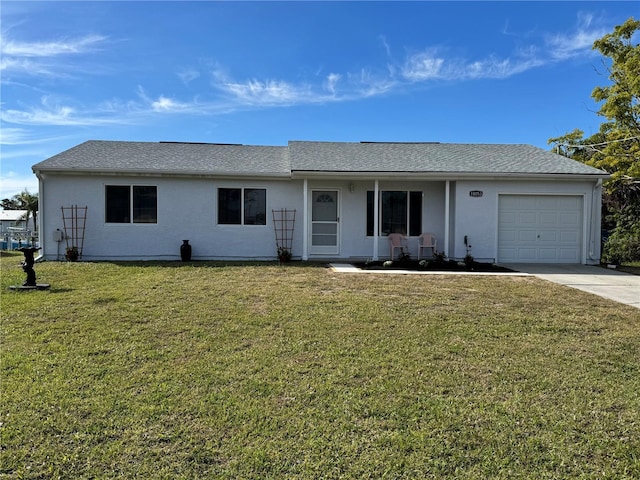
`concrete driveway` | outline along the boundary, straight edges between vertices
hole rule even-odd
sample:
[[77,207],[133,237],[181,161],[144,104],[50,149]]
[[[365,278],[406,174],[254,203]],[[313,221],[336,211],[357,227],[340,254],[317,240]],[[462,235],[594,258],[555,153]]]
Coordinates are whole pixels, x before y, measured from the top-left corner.
[[545,280],[575,288],[640,309],[640,276],[619,272],[614,269],[607,269],[597,266],[558,264],[504,264],[505,267],[521,272],[525,272]]

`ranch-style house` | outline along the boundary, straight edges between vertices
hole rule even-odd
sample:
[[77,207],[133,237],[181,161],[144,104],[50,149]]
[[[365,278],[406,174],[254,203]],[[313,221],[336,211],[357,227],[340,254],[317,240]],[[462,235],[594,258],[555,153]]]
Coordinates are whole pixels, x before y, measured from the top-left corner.
[[450,258],[463,258],[466,254],[465,236],[475,258],[502,263],[570,263],[593,264],[599,263],[602,181],[609,176],[605,172],[539,148],[517,144],[483,144],[291,141],[285,146],[253,146],[229,144],[164,142],[87,141],[32,166],[39,180],[41,256],[49,260],[63,259],[67,247],[79,248],[81,260],[178,260],[183,239],[190,242],[193,260],[275,260],[278,245],[289,249],[294,259],[348,261],[390,258],[389,233],[402,233],[406,238],[406,249],[414,259],[418,253],[418,237],[423,233],[432,233],[437,240],[437,250]]

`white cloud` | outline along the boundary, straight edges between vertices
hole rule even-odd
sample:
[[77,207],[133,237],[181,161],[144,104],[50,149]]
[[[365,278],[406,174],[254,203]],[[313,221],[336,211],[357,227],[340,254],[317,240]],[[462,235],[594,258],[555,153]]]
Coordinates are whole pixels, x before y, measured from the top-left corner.
[[388,57],[391,57],[391,50],[390,46],[387,41],[386,37],[383,35],[379,35],[379,37],[378,37],[382,44]]
[[543,64],[543,62],[535,59],[523,60],[513,60],[509,58],[501,59],[490,57],[489,58],[469,63],[463,67],[464,71],[460,74],[463,78],[474,79],[492,78],[499,79],[507,78]]
[[21,58],[3,57],[0,60],[0,71],[7,73],[10,72],[24,74],[30,76],[47,76],[52,77],[56,76],[58,77],[63,76],[60,71],[43,62],[35,62],[29,59]]
[[406,61],[401,70],[402,77],[411,82],[423,82],[431,80],[468,80],[488,78],[506,78],[539,65],[541,63],[533,59],[522,59],[500,58],[493,56],[471,62],[460,58],[452,58],[446,59],[431,50],[411,55]]
[[[72,62],[66,63],[64,58],[71,58],[96,51],[108,38],[100,35],[89,35],[85,37],[54,41],[34,42],[22,42],[9,39],[4,34],[0,40],[0,69],[5,75],[10,73],[31,76],[65,77],[68,71],[77,71],[80,67]],[[98,68],[91,68],[90,72],[95,72]]]
[[156,112],[178,112],[187,110],[191,107],[186,104],[178,102],[170,98],[161,95],[156,101],[151,102],[152,109]]
[[33,139],[26,129],[5,127],[0,130],[0,144],[5,145],[20,145],[32,143]]
[[375,75],[370,70],[362,69],[358,75],[351,75],[349,76],[354,89],[350,96],[345,96],[345,99],[362,98],[377,96],[384,94],[392,90],[397,84],[397,83],[392,76],[384,75]]
[[[195,93],[191,98],[181,98],[178,93],[148,95],[141,86],[132,98],[112,98],[88,107],[72,101],[54,101],[48,97],[43,97],[41,104],[30,107],[21,106],[1,109],[0,118],[9,124],[26,125],[94,126],[142,122],[160,114],[221,114],[243,109],[339,102],[384,95],[397,90],[409,88],[413,85],[443,80],[470,81],[481,79],[503,79],[549,63],[556,63],[580,54],[588,54],[595,39],[605,33],[593,27],[593,17],[582,14],[574,31],[566,34],[549,35],[535,44],[518,48],[504,55],[488,53],[477,58],[469,59],[447,55],[444,49],[428,47],[399,61],[392,59],[390,44],[385,36],[380,35],[378,39],[387,55],[386,65],[363,68],[359,71],[332,72],[311,82],[293,82],[286,79],[264,79],[254,78],[243,81],[235,80],[223,66],[214,62],[201,63],[201,69],[189,67],[175,73],[186,86],[207,72],[213,91]],[[18,42],[3,38],[0,68],[7,71],[42,76],[61,74],[56,64],[64,58],[69,58],[96,50],[106,43],[107,37],[96,35],[46,42]],[[20,130],[16,129],[8,134],[9,141],[19,141]]]
[[23,42],[1,39],[2,45],[0,49],[3,55],[15,57],[50,57],[62,55],[69,55],[85,53],[94,50],[102,43],[106,40],[106,37],[98,35],[89,35],[84,37],[66,40],[51,41],[45,42]]
[[429,49],[409,56],[402,67],[401,74],[404,79],[412,83],[425,82],[431,80],[472,80],[492,78],[497,79],[503,79],[542,65],[546,62],[535,55],[536,49],[532,47],[518,51],[513,58],[509,57],[503,58],[492,55],[482,59],[469,61],[461,58],[445,58],[433,49]]
[[0,114],[0,118],[7,123],[27,125],[80,125],[83,123],[73,118],[73,108],[64,106],[51,110],[46,110],[39,108],[34,108],[27,110],[6,109]]
[[71,126],[98,126],[122,123],[122,119],[110,118],[98,115],[98,112],[78,112],[74,107],[67,105],[60,105],[55,101],[48,97],[42,97],[40,106],[33,107],[26,110],[8,109],[3,109],[0,113],[0,120],[11,124],[28,125]]
[[200,77],[200,72],[195,69],[186,69],[177,73],[177,75],[184,84],[186,85],[193,81],[194,80]]
[[325,89],[329,91],[333,94],[337,93],[336,92],[336,87],[338,83],[342,77],[340,74],[330,73],[327,77],[324,85]]
[[0,185],[0,199],[10,198],[26,189],[33,193],[38,191],[39,187],[37,177],[33,174],[20,174],[13,171],[5,172],[3,170]]
[[2,160],[17,158],[27,155],[36,156],[43,156],[42,149],[38,146],[46,145],[53,141],[58,141],[66,137],[62,135],[53,135],[43,134],[40,129],[35,129],[31,130],[23,128],[16,128],[3,126],[0,130],[0,145],[7,147],[19,146],[19,150],[9,152],[6,147],[2,152]]
[[412,82],[418,82],[427,80],[440,78],[442,75],[442,68],[445,62],[443,58],[436,56],[434,51],[429,50],[424,52],[418,53],[410,56],[405,63],[402,69],[402,74],[404,78]]
[[[593,27],[593,16],[588,14],[578,14],[578,24],[575,30],[569,33],[549,34],[544,37],[544,42],[543,46],[529,45],[515,50],[511,55],[501,56],[490,54],[483,58],[475,60],[467,60],[460,58],[446,58],[433,48],[428,48],[407,58],[401,69],[401,74],[404,79],[414,83],[440,79],[445,80],[470,80],[492,78],[501,79],[510,77],[541,66],[566,60],[578,56],[587,56],[592,54],[592,48],[594,41],[603,36],[607,30]],[[516,36],[512,32],[509,36]]]
[[594,42],[606,33],[603,31],[588,31],[580,30],[567,35],[561,34],[547,37],[547,45],[549,49],[549,55],[556,60],[563,60],[582,55],[591,53]]
[[592,27],[594,19],[593,15],[588,13],[580,12],[578,15],[577,27],[573,32],[562,34],[548,35],[546,38],[546,45],[549,50],[549,55],[556,60],[565,60],[580,55],[587,55],[592,53],[592,48],[595,41],[607,33],[606,29]]
[[317,96],[313,95],[309,87],[305,85],[298,86],[284,81],[274,80],[261,81],[253,79],[243,83],[236,83],[230,82],[221,84],[218,86],[228,93],[232,94],[241,105],[256,105],[260,106],[273,105],[291,105],[299,103],[307,103],[321,100]]
[[[145,107],[156,113],[171,113],[192,112],[197,113],[197,107],[195,103],[186,103],[175,100],[164,95],[161,95],[155,100],[149,97],[142,86],[138,86],[137,92],[144,105],[129,103],[127,109],[138,114],[145,114]],[[112,108],[122,108],[122,105],[119,106],[112,102],[111,104]]]

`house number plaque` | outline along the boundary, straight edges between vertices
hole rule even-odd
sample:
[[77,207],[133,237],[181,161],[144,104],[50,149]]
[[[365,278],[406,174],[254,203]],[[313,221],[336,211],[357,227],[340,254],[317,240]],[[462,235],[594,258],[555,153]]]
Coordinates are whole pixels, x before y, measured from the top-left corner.
[[473,190],[469,192],[470,197],[473,197],[478,198],[483,196],[483,191],[477,190]]

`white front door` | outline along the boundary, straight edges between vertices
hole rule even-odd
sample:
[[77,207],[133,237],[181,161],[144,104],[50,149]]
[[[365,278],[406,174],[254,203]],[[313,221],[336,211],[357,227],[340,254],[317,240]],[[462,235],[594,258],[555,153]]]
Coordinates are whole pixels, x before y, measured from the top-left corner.
[[339,192],[336,190],[312,190],[311,195],[311,233],[310,238],[311,242],[310,251],[311,254],[332,254],[334,255],[339,253]]

